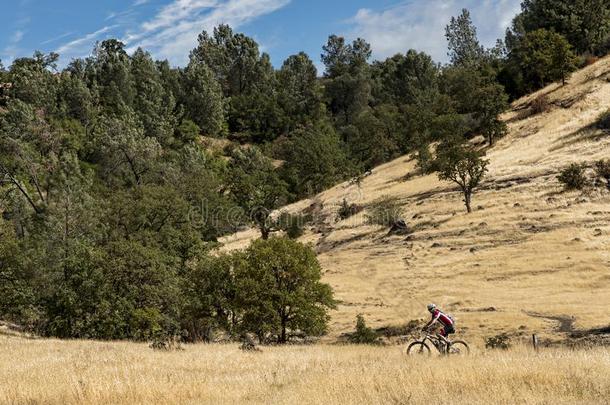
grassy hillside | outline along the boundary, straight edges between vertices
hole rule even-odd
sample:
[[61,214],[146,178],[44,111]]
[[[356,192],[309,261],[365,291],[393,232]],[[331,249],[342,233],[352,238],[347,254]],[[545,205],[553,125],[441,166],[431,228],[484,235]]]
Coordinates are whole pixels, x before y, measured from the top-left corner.
[[[313,198],[287,207],[286,211],[314,210],[317,223],[301,240],[314,244],[325,271],[325,280],[332,285],[341,304],[332,315],[332,337],[353,329],[355,316],[361,312],[372,326],[399,324],[426,316],[425,303],[435,302],[457,316],[460,331],[479,346],[485,337],[502,331],[525,336],[533,332],[552,339],[562,338],[562,331],[595,327],[610,323],[607,312],[610,302],[610,194],[600,188],[583,192],[563,192],[556,176],[561,168],[572,162],[589,162],[610,157],[610,135],[595,127],[596,120],[610,107],[610,58],[606,58],[574,75],[567,86],[553,85],[516,102],[504,118],[509,126],[509,134],[486,153],[490,160],[489,173],[481,189],[474,197],[475,213],[465,214],[460,194],[451,184],[438,181],[435,175],[418,176],[413,159],[403,157],[378,168],[359,185],[344,183]],[[343,198],[366,207],[382,196],[394,197],[403,205],[405,218],[414,232],[408,236],[387,236],[387,229],[367,225],[363,212],[342,222],[335,219],[338,206]],[[253,231],[246,231],[225,239],[225,249],[242,248],[257,234]],[[548,111],[535,114],[530,105],[542,95],[548,99]]]
[[610,354],[603,350],[581,351],[551,350],[538,354],[519,348],[509,352],[496,352],[463,359],[429,359],[405,358],[397,346],[383,348],[321,345],[265,348],[263,353],[243,353],[234,345],[195,345],[178,352],[155,352],[145,346],[132,343],[100,343],[88,341],[27,340],[0,336],[0,404],[147,404],[151,403],[174,404],[272,404],[344,404],[467,403],[471,404],[498,403],[593,403],[605,402],[610,394],[610,382],[606,377],[610,371]]

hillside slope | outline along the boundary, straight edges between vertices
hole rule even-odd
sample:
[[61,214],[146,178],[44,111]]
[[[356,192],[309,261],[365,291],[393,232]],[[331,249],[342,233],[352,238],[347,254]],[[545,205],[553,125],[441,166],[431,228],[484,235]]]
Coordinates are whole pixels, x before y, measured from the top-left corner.
[[[414,160],[403,157],[379,167],[358,186],[347,183],[341,184],[311,199],[286,207],[285,211],[296,212],[313,208],[318,223],[301,240],[314,244],[325,272],[324,280],[332,285],[341,304],[332,314],[331,336],[353,329],[355,316],[361,312],[372,326],[396,325],[426,316],[425,303],[435,302],[455,315],[466,338],[476,339],[504,331],[525,336],[533,332],[549,337],[556,337],[572,328],[590,328],[610,323],[607,309],[610,304],[610,193],[600,188],[584,192],[564,193],[556,178],[558,171],[571,162],[589,162],[610,157],[610,136],[592,125],[610,106],[610,57],[576,73],[565,87],[553,85],[516,102],[505,117],[510,133],[487,152],[490,171],[482,188],[474,197],[475,212],[469,215],[465,213],[459,192],[449,183],[438,181],[435,175],[417,176]],[[364,213],[340,222],[336,221],[337,207],[343,199],[365,206],[382,196],[394,197],[404,205],[404,217],[414,232],[409,236],[387,236],[387,230],[366,224]],[[257,233],[246,231],[224,239],[225,249],[243,248]],[[552,105],[549,111],[535,115],[528,115],[530,102],[545,94]]]

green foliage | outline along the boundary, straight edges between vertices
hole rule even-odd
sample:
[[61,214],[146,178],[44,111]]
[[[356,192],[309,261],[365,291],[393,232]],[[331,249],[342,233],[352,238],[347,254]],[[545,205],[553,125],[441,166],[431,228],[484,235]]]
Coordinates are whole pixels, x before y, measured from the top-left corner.
[[376,332],[367,326],[363,314],[358,314],[356,320],[356,328],[355,332],[349,335],[348,342],[355,344],[367,344],[372,345],[380,343],[379,338]]
[[390,227],[397,223],[402,217],[402,207],[397,200],[384,196],[373,203],[367,210],[366,216],[368,223],[386,227]]
[[282,129],[286,132],[290,132],[300,127],[310,125],[316,122],[322,117],[324,110],[322,102],[322,93],[317,76],[317,71],[315,66],[311,60],[304,52],[290,56],[283,64],[281,68],[277,73],[277,77],[279,90],[278,99],[279,106],[282,111],[282,117],[283,121]]
[[309,196],[318,193],[343,180],[350,174],[351,170],[349,162],[338,137],[331,126],[323,124],[315,127],[300,129],[293,132],[284,148],[285,152],[282,157],[286,161],[280,170],[282,177],[288,184],[292,193],[299,197]]
[[200,136],[201,130],[197,124],[190,120],[186,119],[176,128],[176,132],[175,136],[182,142],[186,144],[193,142]]
[[323,48],[322,60],[326,67],[324,86],[329,109],[338,128],[352,124],[354,119],[367,107],[371,93],[370,69],[367,62],[371,55],[371,46],[362,39],[358,39],[347,45],[344,38],[332,34]]
[[236,302],[237,296],[234,267],[242,257],[239,253],[223,254],[216,256],[205,256],[192,265],[190,270],[186,275],[184,290],[187,298],[182,317],[182,328],[187,331],[187,336],[190,341],[212,341],[214,331],[220,329],[232,334],[235,327],[234,321],[237,314]]
[[331,286],[320,282],[321,269],[315,254],[311,248],[289,239],[273,238],[267,240],[257,240],[243,253],[235,267],[235,276],[242,331],[255,333],[261,341],[275,340],[279,343],[285,343],[294,335],[300,334],[319,336],[326,332],[329,317],[327,311],[335,307]]
[[563,185],[566,190],[579,190],[585,187],[588,183],[587,179],[584,172],[586,168],[584,164],[573,163],[561,170],[560,174],[557,178]]
[[281,179],[272,162],[262,154],[258,148],[254,147],[245,148],[238,148],[233,151],[231,162],[229,166],[229,189],[237,204],[242,208],[246,215],[259,229],[263,239],[267,239],[273,230],[271,212],[286,203],[289,196],[286,183]]
[[604,42],[610,32],[610,4],[604,0],[575,0],[571,1],[555,0],[524,0],[522,4],[522,12],[514,19],[512,28],[508,33],[517,40],[526,33],[541,29],[557,32],[559,34],[565,36],[578,53],[595,53],[601,51]]
[[193,122],[198,125],[204,134],[214,136],[222,133],[224,126],[224,107],[222,97],[221,88],[214,78],[211,70],[204,64],[193,61],[191,61],[184,73],[184,87],[189,90],[184,97],[184,104],[186,112],[186,116]]
[[529,32],[519,41],[519,45],[511,52],[512,63],[517,65],[525,82],[525,91],[533,90],[543,87],[547,84],[556,81],[561,81],[564,83],[572,71],[576,69],[576,58],[569,43],[560,34],[542,29]]
[[440,180],[452,181],[459,186],[464,196],[464,202],[468,213],[472,212],[471,205],[472,195],[482,180],[487,170],[488,161],[483,159],[480,153],[466,146],[459,144],[440,145],[437,155],[438,175]]
[[477,36],[476,28],[473,24],[470,16],[470,12],[466,9],[463,9],[461,14],[457,18],[452,17],[445,30],[445,34],[449,47],[449,56],[452,64],[456,66],[469,67],[475,67],[480,63],[484,55],[484,49],[479,43]]
[[506,333],[503,333],[498,335],[485,338],[485,347],[489,349],[494,349],[507,350],[511,347],[510,338]]
[[305,227],[312,219],[310,215],[289,214],[289,213],[284,212],[276,219],[276,225],[279,230],[283,230],[290,239],[296,239],[300,237],[304,234]]

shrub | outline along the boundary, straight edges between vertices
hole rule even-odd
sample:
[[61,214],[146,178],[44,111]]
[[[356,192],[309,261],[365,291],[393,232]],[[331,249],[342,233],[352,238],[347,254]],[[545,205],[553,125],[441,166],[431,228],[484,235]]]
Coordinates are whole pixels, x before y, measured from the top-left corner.
[[286,232],[286,235],[291,239],[296,239],[303,235],[305,226],[311,221],[311,216],[307,215],[295,215],[287,213],[282,213],[277,220],[278,228]]
[[349,342],[355,344],[380,344],[379,338],[376,332],[366,325],[363,315],[359,314],[356,319],[356,331],[349,336]]
[[549,99],[547,95],[542,95],[537,97],[532,101],[530,105],[532,114],[534,114],[534,115],[543,113],[549,111],[550,107],[550,103]]
[[369,224],[381,225],[386,227],[390,227],[400,220],[402,213],[401,205],[394,199],[387,197],[383,197],[372,204],[366,217]]
[[567,167],[562,170],[560,174],[557,178],[564,186],[565,190],[579,190],[583,188],[587,184],[587,180],[584,174],[585,166],[581,164],[573,163]]
[[605,180],[608,188],[610,189],[610,160],[601,160],[596,162],[595,167],[595,171],[597,176]]
[[596,63],[600,60],[600,58],[594,55],[589,54],[584,57],[583,66],[584,67],[586,67],[592,65]]
[[355,204],[349,204],[347,200],[344,197],[338,211],[338,216],[339,220],[344,220],[356,214],[362,210],[363,209],[359,206]]
[[605,130],[610,130],[610,110],[608,110],[599,115],[595,125],[598,129]]
[[498,335],[489,337],[485,339],[485,347],[489,349],[496,349],[507,350],[511,347],[510,338],[506,333],[503,333]]

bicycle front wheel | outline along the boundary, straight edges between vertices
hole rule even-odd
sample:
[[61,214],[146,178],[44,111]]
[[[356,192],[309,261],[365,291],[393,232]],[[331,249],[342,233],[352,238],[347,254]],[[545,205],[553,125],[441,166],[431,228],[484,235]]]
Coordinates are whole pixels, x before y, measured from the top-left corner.
[[422,342],[412,342],[408,347],[406,353],[411,356],[429,356],[431,355],[431,351],[429,347],[426,343]]
[[470,350],[468,345],[466,342],[462,341],[455,341],[453,342],[452,342],[448,350],[448,354],[454,356],[466,356],[470,354]]

